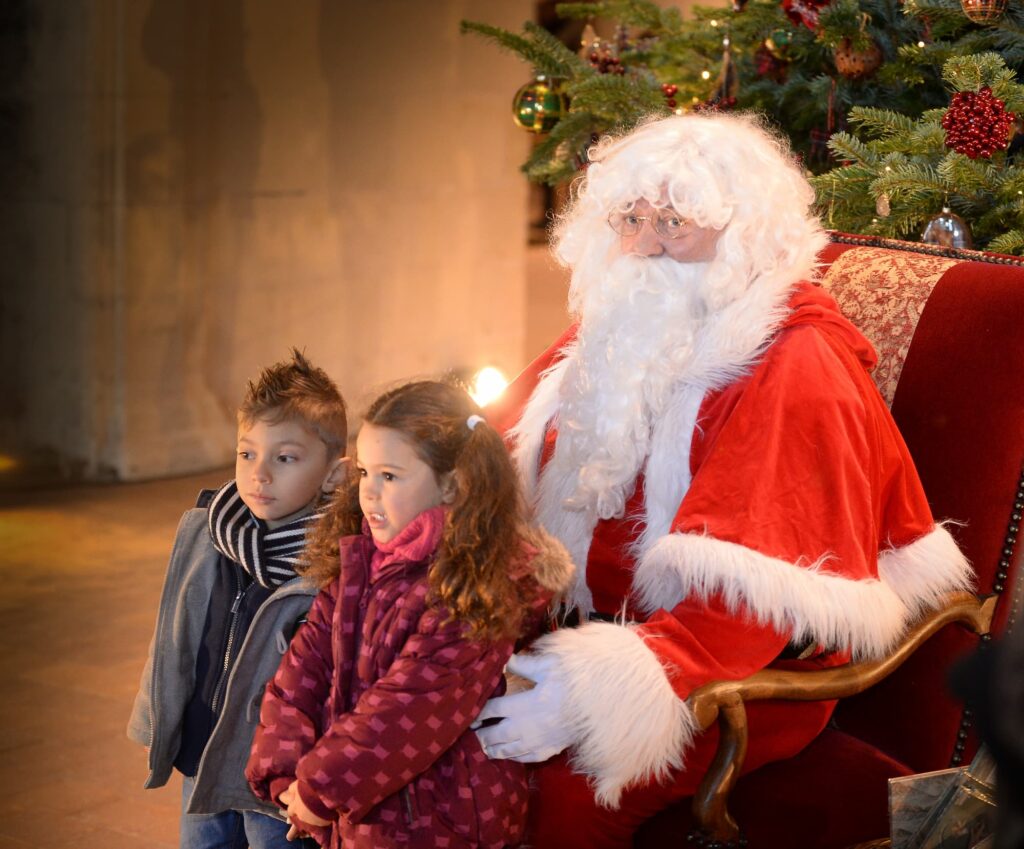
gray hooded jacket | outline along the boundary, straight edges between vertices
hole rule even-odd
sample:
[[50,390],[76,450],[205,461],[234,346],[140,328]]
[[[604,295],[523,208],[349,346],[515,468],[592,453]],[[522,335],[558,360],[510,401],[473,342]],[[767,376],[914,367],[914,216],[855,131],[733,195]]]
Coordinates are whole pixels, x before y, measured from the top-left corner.
[[[185,512],[178,529],[163,588],[156,625],[128,729],[128,737],[149,748],[149,775],[143,787],[156,788],[167,783],[180,747],[184,711],[195,686],[196,653],[200,645],[219,556],[209,536],[206,509],[198,508]],[[288,646],[295,624],[309,608],[318,590],[299,577],[283,584],[267,598],[256,613],[229,676],[223,708],[200,760],[187,813],[217,813],[228,810],[252,810],[282,818],[282,811],[257,799],[249,788],[244,773],[266,683],[273,676]]]

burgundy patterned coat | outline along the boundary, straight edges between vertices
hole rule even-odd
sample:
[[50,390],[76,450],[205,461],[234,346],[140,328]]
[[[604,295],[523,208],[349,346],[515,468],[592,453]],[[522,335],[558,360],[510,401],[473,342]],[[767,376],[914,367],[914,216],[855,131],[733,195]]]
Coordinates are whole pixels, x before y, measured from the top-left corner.
[[[256,795],[272,801],[297,778],[299,793],[310,810],[335,824],[315,835],[324,847],[502,847],[519,843],[524,829],[527,796],[525,768],[520,763],[487,759],[469,725],[502,683],[503,668],[513,650],[513,640],[483,641],[467,638],[463,624],[445,623],[446,613],[427,606],[427,571],[443,529],[443,508],[435,508],[420,515],[386,546],[377,547],[369,534],[342,539],[340,576],[319,594],[266,692],[246,774]],[[538,590],[535,611],[540,614],[569,581],[571,570],[566,553],[553,542],[543,541],[540,548],[524,545]]]

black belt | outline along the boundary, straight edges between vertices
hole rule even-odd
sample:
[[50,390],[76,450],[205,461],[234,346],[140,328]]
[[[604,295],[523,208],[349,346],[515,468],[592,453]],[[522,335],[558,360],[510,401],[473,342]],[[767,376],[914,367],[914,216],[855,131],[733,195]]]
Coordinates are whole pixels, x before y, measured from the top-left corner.
[[608,614],[597,611],[592,611],[583,613],[577,608],[567,610],[564,607],[557,617],[559,627],[574,628],[586,621],[597,621],[602,622],[632,624],[634,620],[624,620],[620,617],[613,614]]

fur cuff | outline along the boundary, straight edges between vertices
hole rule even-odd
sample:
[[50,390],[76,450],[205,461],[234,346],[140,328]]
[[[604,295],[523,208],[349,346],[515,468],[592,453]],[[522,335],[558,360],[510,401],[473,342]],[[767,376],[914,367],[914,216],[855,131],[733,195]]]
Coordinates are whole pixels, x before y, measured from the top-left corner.
[[855,658],[882,657],[893,648],[917,613],[935,606],[944,594],[970,587],[970,568],[945,529],[938,526],[908,546],[881,552],[878,566],[881,579],[854,579],[828,571],[826,559],[804,567],[762,554],[744,546],[695,533],[670,533],[657,541],[638,564],[633,586],[642,608],[650,613],[659,608],[669,610],[692,594],[706,598],[718,592],[731,612],[743,608],[760,623],[767,624],[796,642],[811,640],[827,649],[851,649]]
[[932,531],[907,545],[882,552],[879,557],[878,568],[880,577],[900,598],[913,618],[940,605],[944,596],[955,591],[974,592],[976,580],[970,564],[944,526],[937,524]]
[[690,745],[697,728],[690,708],[674,693],[659,660],[632,628],[610,623],[590,623],[575,629],[562,629],[545,636],[534,645],[534,650],[557,658],[557,668],[566,686],[566,717],[576,741],[571,756],[572,767],[589,777],[598,803],[612,809],[618,807],[623,790],[636,783],[664,779],[670,770],[682,768],[684,750]]

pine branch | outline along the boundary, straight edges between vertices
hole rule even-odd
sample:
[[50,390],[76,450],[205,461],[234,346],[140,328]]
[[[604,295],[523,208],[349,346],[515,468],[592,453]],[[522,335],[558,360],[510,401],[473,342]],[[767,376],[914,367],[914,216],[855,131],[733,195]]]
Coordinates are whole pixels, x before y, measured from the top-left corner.
[[958,195],[965,198],[986,194],[992,196],[998,189],[1000,180],[998,170],[989,160],[973,160],[962,154],[950,151],[937,166],[936,171],[949,185],[954,187]]
[[955,56],[947,61],[943,68],[943,79],[957,91],[976,91],[986,85],[990,86],[1000,78],[1001,72],[1005,71],[1005,64],[1000,56],[994,53],[982,53],[968,56]]
[[892,238],[907,239],[917,239],[923,231],[926,221],[937,212],[937,208],[930,211],[926,211],[920,208],[895,209],[887,218],[878,220],[882,234]]
[[988,244],[987,249],[993,252],[1011,255],[1019,255],[1024,254],[1024,231],[1017,229],[1013,229],[997,236]]
[[848,117],[850,122],[865,131],[883,137],[909,133],[915,127],[915,120],[909,116],[894,112],[890,110],[867,107],[853,107]]
[[577,66],[567,64],[563,54],[558,51],[552,51],[547,44],[542,44],[503,29],[482,23],[463,20],[460,24],[460,30],[463,34],[471,32],[490,40],[500,47],[517,55],[533,67],[537,73],[559,78],[571,78]]
[[535,147],[522,169],[531,180],[537,182],[544,182],[552,185],[572,177],[577,168],[577,157],[582,158],[593,133],[604,131],[606,127],[595,121],[595,117],[587,112],[571,111],[559,121],[545,139]]
[[833,2],[823,8],[819,14],[820,39],[826,46],[833,48],[846,41],[854,49],[860,51],[867,50],[874,36],[864,28],[863,19],[864,12],[858,0],[833,0]]
[[941,197],[949,191],[949,185],[937,171],[927,164],[905,161],[901,162],[893,161],[891,165],[885,166],[871,186],[872,193],[876,196],[886,194],[906,204],[919,205]]
[[681,18],[677,9],[663,9],[655,3],[644,0],[607,0],[607,2],[568,2],[556,4],[556,14],[568,18],[595,18],[616,19],[624,24],[648,30],[657,35],[678,31],[681,24]]
[[664,99],[653,80],[633,75],[620,76],[614,75],[595,75],[568,87],[567,92],[571,98],[573,110],[592,113],[610,126],[620,126],[633,123],[638,119],[654,112],[665,112]]
[[1020,166],[1010,166],[1004,173],[998,189],[998,194],[1001,198],[1021,204],[1024,203],[1024,167]]
[[870,147],[851,134],[840,132],[832,135],[828,142],[828,146],[834,158],[843,161],[859,163],[863,165],[874,165],[879,158]]
[[568,78],[584,77],[594,75],[598,72],[587,62],[570,49],[560,40],[546,29],[532,22],[525,22],[524,30],[534,45],[559,63],[565,70],[557,76]]

